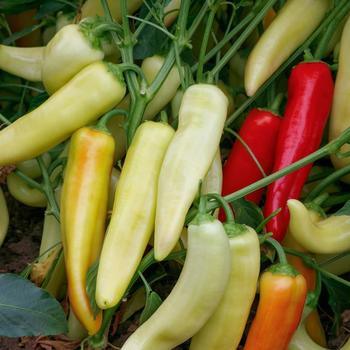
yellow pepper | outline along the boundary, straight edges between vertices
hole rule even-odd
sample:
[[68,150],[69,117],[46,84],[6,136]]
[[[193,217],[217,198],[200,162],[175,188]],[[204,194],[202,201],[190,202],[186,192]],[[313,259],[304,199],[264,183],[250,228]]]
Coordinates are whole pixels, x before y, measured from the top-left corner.
[[166,124],[148,121],[142,124],[137,131],[127,154],[116,191],[112,215],[102,250],[97,277],[96,300],[100,308],[104,309],[113,307],[121,300],[137,268],[154,228],[155,211],[157,194],[157,185],[160,168],[167,148],[174,134],[174,130]]
[[13,123],[0,131],[0,149],[7,151],[0,154],[0,166],[13,164],[36,157],[68,138],[75,130],[96,120],[102,115],[119,103],[125,94],[125,86],[120,72],[117,65],[95,62],[82,70],[71,80],[41,105],[37,108],[17,120]]
[[327,254],[343,252],[350,249],[350,216],[346,215],[334,215],[319,221],[315,222],[311,219],[309,210],[299,201],[291,198],[287,203],[289,209],[290,215],[289,232],[300,245],[312,253]]
[[252,96],[259,88],[278,68],[307,38],[317,27],[326,13],[330,5],[330,0],[288,0],[261,37],[249,55],[245,70],[245,88],[248,96]]
[[3,191],[1,187],[0,188],[0,236],[0,248],[6,236],[8,228],[9,222],[9,215],[5,197]]

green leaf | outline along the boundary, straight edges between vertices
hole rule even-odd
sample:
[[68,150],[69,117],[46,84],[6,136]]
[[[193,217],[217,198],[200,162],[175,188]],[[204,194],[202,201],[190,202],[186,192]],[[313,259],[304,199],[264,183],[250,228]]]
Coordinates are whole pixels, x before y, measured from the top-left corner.
[[0,12],[8,14],[11,13],[19,13],[29,9],[34,8],[39,5],[40,1],[41,0],[0,0]]
[[342,208],[340,208],[336,213],[332,214],[336,216],[345,215],[350,215],[350,200],[346,202]]
[[89,269],[87,274],[87,278],[86,291],[89,298],[90,303],[94,317],[98,316],[97,315],[100,311],[99,307],[97,305],[95,297],[96,289],[96,283],[98,267],[98,261],[97,261],[92,265],[91,265]]
[[60,304],[47,292],[37,287],[29,281],[17,275],[8,273],[4,274],[0,274],[0,320],[0,336],[14,337],[25,336],[52,335],[59,334],[67,332],[67,324],[66,317]]
[[248,201],[242,198],[232,202],[232,206],[234,210],[236,222],[240,224],[244,224],[249,226],[253,228],[256,228],[264,218],[260,208],[252,202]]
[[322,275],[322,280],[328,292],[328,303],[334,313],[334,322],[332,327],[334,331],[338,328],[341,317],[341,313],[346,309],[350,309],[350,301],[349,297],[350,293],[350,287],[347,286],[340,282],[325,276],[326,275]]
[[148,320],[152,315],[159,307],[162,303],[162,300],[158,294],[152,290],[146,294],[146,303],[140,317],[140,324],[141,324]]

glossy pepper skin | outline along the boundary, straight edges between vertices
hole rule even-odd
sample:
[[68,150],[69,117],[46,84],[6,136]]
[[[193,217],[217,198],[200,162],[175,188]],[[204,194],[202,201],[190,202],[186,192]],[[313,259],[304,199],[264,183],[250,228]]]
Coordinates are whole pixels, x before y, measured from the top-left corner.
[[[281,120],[277,115],[270,111],[262,109],[253,109],[249,113],[240,130],[239,135],[248,146],[267,175],[271,173],[273,165],[276,146]],[[263,178],[263,174],[250,154],[240,140],[237,139],[234,143],[228,158],[223,167],[223,182],[222,195],[224,196],[243,188]],[[260,189],[246,196],[244,198],[258,204],[260,202],[264,189]],[[220,219],[225,218],[222,210],[220,213]]]
[[[348,18],[342,33],[340,44],[338,70],[335,83],[334,100],[330,119],[329,130],[329,139],[332,140],[338,136],[343,131],[350,126],[350,107],[349,103],[350,89],[350,67],[349,63],[350,55],[350,18]],[[334,155],[330,157],[335,169],[339,169],[349,164],[349,158],[339,158]],[[341,148],[341,152],[347,152],[350,150],[350,146],[347,144]],[[342,178],[343,181],[350,183],[350,176],[348,175]]]
[[141,260],[149,240],[153,232],[154,226],[158,179],[161,166],[164,156],[174,134],[174,130],[166,124],[149,121],[142,124],[138,129],[127,153],[116,191],[112,214],[101,254],[97,277],[96,292],[96,301],[100,308],[104,309],[113,307],[121,300]]
[[24,48],[13,47],[13,46],[0,45],[0,69],[12,74],[20,77],[27,80],[35,82],[42,80],[42,65],[44,53],[44,47]]
[[96,333],[101,326],[102,316],[101,312],[94,318],[86,291],[86,275],[89,267],[95,262],[99,255],[104,235],[105,223],[107,212],[108,194],[110,175],[113,166],[114,140],[112,136],[99,130],[84,127],[73,134],[69,148],[68,161],[65,172],[61,198],[61,226],[67,275],[69,300],[74,313],[91,335]]
[[255,231],[251,228],[247,226],[235,224],[224,224],[225,229],[229,237],[231,256],[231,270],[228,284],[217,308],[203,327],[192,338],[190,350],[211,350],[215,349],[226,350],[231,350],[237,348],[241,339],[250,311],[250,309],[255,297],[260,268],[260,246],[258,237]]
[[267,271],[262,274],[260,281],[260,297],[257,311],[254,319],[248,334],[244,350],[286,350],[289,342],[300,322],[306,298],[307,288],[305,278],[299,274],[289,265],[278,264],[273,266]]
[[330,5],[330,0],[288,0],[263,34],[249,55],[245,70],[245,87],[248,96],[252,96],[259,88],[278,68],[307,38],[317,27],[326,13]]
[[[288,83],[288,98],[284,116],[281,124],[277,142],[273,173],[310,154],[319,148],[332,103],[333,89],[333,82],[331,72],[327,64],[320,62],[302,62],[293,68]],[[272,232],[275,239],[279,241],[283,240],[288,226],[289,214],[286,204],[288,199],[299,197],[312,165],[311,164],[275,181],[267,187],[267,191],[264,212],[266,217],[279,208],[283,209],[266,224],[267,232]]]
[[287,202],[290,214],[289,232],[297,242],[310,252],[312,253],[325,254],[340,253],[350,249],[350,215],[333,215],[319,221],[315,222],[312,219],[309,211],[304,204],[297,200],[292,199]]
[[0,154],[0,165],[6,165],[13,164],[36,157],[68,138],[74,131],[96,120],[102,115],[111,109],[123,99],[126,90],[122,76],[117,65],[96,62],[86,67],[58,91],[37,108],[18,119],[13,123],[0,131],[0,148],[7,151]]
[[208,215],[199,214],[190,224],[188,230],[188,248],[184,265],[178,281],[171,292],[154,314],[131,335],[123,346],[121,350],[168,350],[174,348],[194,335],[205,323],[216,308],[224,292],[229,279],[231,260],[230,254],[229,241],[221,222]]
[[206,84],[197,84],[189,87],[184,94],[179,113],[179,125],[166,153],[159,176],[155,228],[155,258],[160,261],[168,255],[177,243],[183,228],[186,214],[197,194],[200,180],[203,180],[211,165],[218,148],[227,113],[228,100],[222,91],[217,86]]

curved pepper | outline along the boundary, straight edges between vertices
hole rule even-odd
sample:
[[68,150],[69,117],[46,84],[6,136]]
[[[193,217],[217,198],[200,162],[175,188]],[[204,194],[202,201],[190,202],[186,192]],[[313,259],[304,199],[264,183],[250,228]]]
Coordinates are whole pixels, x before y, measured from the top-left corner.
[[[284,116],[281,124],[277,142],[273,173],[310,154],[319,148],[332,103],[333,89],[332,74],[327,64],[320,62],[303,62],[294,67],[288,80],[288,98]],[[279,208],[283,209],[266,224],[267,231],[273,233],[273,237],[279,241],[283,240],[289,221],[289,214],[286,203],[289,198],[299,198],[302,189],[311,168],[312,163],[294,172],[275,181],[267,187],[266,200],[264,210],[265,218]]]
[[42,65],[42,78],[46,91],[50,94],[52,94],[64,85],[81,70],[93,62],[100,61],[104,58],[104,53],[101,48],[101,42],[93,34],[88,21],[77,24],[72,24],[65,26],[60,30],[56,34],[47,45],[44,50],[44,57]]
[[303,309],[306,298],[307,288],[305,278],[299,274],[289,265],[278,264],[273,266],[267,271],[262,274],[260,281],[260,298],[256,314],[248,334],[244,350],[286,350],[289,342],[301,319]]
[[5,197],[2,189],[0,186],[0,248],[3,243],[5,239],[7,232],[9,224],[9,215]]
[[[327,350],[329,349],[321,346],[320,346],[313,341],[309,336],[306,329],[305,321],[300,324],[291,341],[288,346],[288,350]],[[340,350],[350,350],[350,339],[339,349]],[[311,311],[310,309],[303,313],[305,313],[304,318],[308,317],[307,316]]]
[[103,114],[119,103],[124,96],[126,89],[117,65],[95,62],[85,68],[63,87],[37,108],[20,118],[10,125],[0,131],[0,149],[7,151],[0,154],[0,165],[14,164],[38,156],[66,139],[77,129],[96,120]]
[[[148,104],[145,110],[143,118],[145,120],[152,120],[174,97],[180,84],[180,78],[179,71],[176,65],[174,65],[158,91],[153,98]],[[116,143],[116,159],[120,159],[125,155],[126,149],[126,133],[124,125],[125,121],[125,117],[121,115],[113,118],[108,122],[108,127],[115,139]],[[163,65],[165,60],[163,56],[155,55],[150,57],[145,58],[141,64],[141,68],[144,74],[148,84],[151,84],[156,77]],[[118,106],[118,108],[125,109],[129,109],[130,97],[128,94]]]
[[11,46],[0,45],[0,69],[17,76],[30,81],[37,82],[42,80],[42,67],[44,52],[44,47],[24,48],[13,47]]
[[[281,120],[277,115],[270,111],[262,109],[252,109],[249,113],[240,130],[239,135],[248,146],[266,174],[270,174],[273,166],[275,151]],[[234,143],[230,153],[223,167],[223,186],[222,195],[226,195],[245,187],[263,178],[264,176],[245,146],[237,139]],[[257,204],[260,202],[264,189],[260,189],[246,196],[245,198]]]
[[[333,102],[329,128],[329,139],[332,140],[338,136],[343,131],[350,126],[350,107],[349,103],[350,87],[350,67],[349,63],[350,55],[350,16],[346,23],[341,37],[339,58],[338,63],[338,70],[336,78],[334,94],[334,102]],[[350,163],[350,158],[339,158],[335,155],[331,155],[331,160],[335,168],[338,169],[342,168]],[[344,145],[341,149],[342,152],[350,152],[350,145]],[[350,174],[342,178],[345,182],[350,183]]]
[[179,115],[179,125],[174,137],[166,153],[159,177],[155,227],[155,258],[162,261],[171,251],[177,243],[184,225],[186,215],[197,193],[200,180],[204,178],[209,169],[218,148],[227,113],[228,101],[223,92],[216,86],[204,84],[197,84],[188,88],[183,97]]
[[216,308],[225,290],[229,278],[231,261],[229,243],[228,239],[223,226],[219,221],[208,215],[199,214],[189,226],[188,233],[188,248],[184,265],[178,281],[169,295],[152,316],[131,335],[123,346],[121,350],[158,350],[172,349],[191,337],[204,325]]
[[350,248],[350,216],[346,215],[332,216],[317,222],[312,221],[308,210],[300,201],[291,199],[287,203],[289,209],[290,215],[289,232],[299,244],[312,253],[327,254],[344,252]]
[[22,179],[14,173],[12,173],[7,176],[7,183],[8,189],[10,193],[15,199],[24,204],[28,206],[35,207],[40,207],[45,208],[47,205],[47,199],[44,193],[37,189],[30,186]]
[[160,169],[165,153],[174,134],[174,130],[166,124],[147,121],[138,128],[125,160],[116,191],[111,220],[105,238],[101,254],[97,277],[96,294],[96,301],[100,308],[104,309],[113,307],[121,300],[141,260],[154,228],[155,212],[158,180]]
[[94,318],[86,291],[86,277],[88,269],[97,259],[101,248],[104,234],[108,197],[108,190],[113,162],[114,146],[114,141],[112,136],[102,131],[85,127],[74,133],[70,143],[67,166],[65,171],[61,199],[61,225],[68,284],[68,294],[71,306],[76,316],[86,328],[90,335],[96,333],[100,327],[102,319],[101,312]]
[[237,348],[241,339],[250,311],[250,309],[255,297],[260,268],[260,246],[257,234],[253,229],[247,226],[232,224],[225,224],[225,229],[229,236],[231,256],[231,269],[229,281],[222,298],[218,306],[215,311],[204,326],[192,338],[190,350],[210,350],[214,349],[227,350],[231,350]]
[[260,38],[258,42],[250,54],[245,69],[245,88],[248,96],[252,96],[259,88],[278,68],[307,38],[317,27],[326,13],[330,5],[330,0],[288,0],[281,10]]

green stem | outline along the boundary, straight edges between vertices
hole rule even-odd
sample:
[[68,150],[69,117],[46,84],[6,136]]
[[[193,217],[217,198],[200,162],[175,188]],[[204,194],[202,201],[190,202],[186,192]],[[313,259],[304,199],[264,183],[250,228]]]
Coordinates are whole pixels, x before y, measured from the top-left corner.
[[4,122],[2,123],[5,124],[7,126],[11,124],[11,123],[4,115],[0,113],[0,121]]
[[316,49],[314,54],[314,58],[317,60],[321,60],[325,55],[326,54],[326,50],[333,35],[337,28],[344,18],[348,13],[348,9],[346,8],[341,8],[339,12],[335,18],[326,29],[324,33],[319,41]]
[[[335,139],[330,142],[323,147],[311,154],[288,166],[258,181],[242,189],[232,193],[224,197],[225,201],[232,202],[268,185],[274,181],[299,169],[311,163],[328,155],[332,154],[336,152],[346,143],[350,140],[350,128],[348,128]],[[195,214],[194,210],[190,210],[186,218],[186,223],[190,222],[194,218]],[[218,207],[214,203],[208,203],[208,211],[212,211]]]
[[251,22],[234,43],[220,61],[214,68],[211,72],[211,75],[214,76],[220,72],[228,63],[229,61],[235,54],[253,31],[263,19],[268,11],[278,0],[267,0],[264,6],[254,18]]
[[240,136],[240,135],[233,130],[229,128],[225,128],[224,131],[228,132],[238,139],[238,141],[244,146],[251,157],[255,163],[261,173],[263,177],[265,177],[267,176],[263,168],[253,152],[249,146]]
[[43,193],[45,193],[43,186],[41,184],[29,177],[25,174],[19,170],[17,168],[14,172],[15,174],[23,180],[31,187],[38,190]]
[[57,221],[60,222],[60,212],[55,196],[47,169],[45,165],[45,163],[42,156],[39,156],[37,159],[42,174],[43,184],[43,188],[48,201],[51,213],[54,215]]
[[126,110],[120,109],[114,109],[104,114],[106,115],[102,116],[98,122],[95,127],[96,129],[101,130],[105,132],[110,133],[110,132],[107,126],[108,121],[113,117],[114,117],[118,115],[123,115],[126,117],[128,116],[128,112]]
[[256,232],[260,232],[271,219],[280,213],[282,209],[280,208],[278,208],[278,209],[274,211],[268,216],[257,226],[256,231]]
[[303,44],[290,56],[288,60],[283,63],[271,76],[258,90],[253,96],[248,99],[238,108],[235,111],[226,121],[226,125],[229,125],[251,105],[254,101],[258,99],[267,88],[271,85],[274,80],[278,77],[302,54],[319,35],[324,29],[326,29],[335,17],[338,12],[339,8],[345,8],[350,9],[350,3],[348,0],[344,0],[338,5],[336,9],[332,10],[325,20],[323,20],[319,27],[315,30]]
[[[206,54],[204,59],[204,63],[206,63],[218,53],[225,45],[229,43],[234,36],[235,36],[254,19],[255,15],[255,11],[253,10],[239,22],[237,26],[232,29],[218,44]],[[196,71],[198,67],[198,63],[194,64],[191,69],[193,73],[194,72]],[[261,1],[257,2],[260,4]]]
[[323,202],[322,206],[326,208],[345,203],[346,202],[350,200],[350,193],[344,193],[346,194],[337,195],[333,195],[328,198]]
[[347,166],[334,172],[319,182],[308,195],[305,200],[306,202],[310,202],[325,190],[328,186],[336,181],[342,177],[350,173],[350,165],[347,165]]
[[197,82],[199,83],[203,82],[203,72],[205,55],[207,48],[210,35],[215,17],[217,10],[217,6],[212,6],[211,10],[209,13],[206,24],[205,30],[203,35],[202,42],[200,49],[198,64],[197,75]]
[[279,242],[274,239],[270,237],[266,238],[265,242],[269,243],[274,248],[278,255],[279,260],[281,264],[286,265],[288,264],[288,262],[284,251],[283,248]]
[[224,210],[226,217],[226,223],[228,224],[235,223],[233,212],[231,207],[225,199],[220,195],[216,193],[208,193],[207,196],[215,199],[218,203]]

